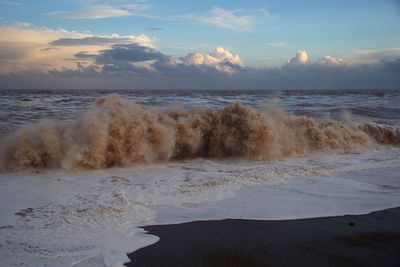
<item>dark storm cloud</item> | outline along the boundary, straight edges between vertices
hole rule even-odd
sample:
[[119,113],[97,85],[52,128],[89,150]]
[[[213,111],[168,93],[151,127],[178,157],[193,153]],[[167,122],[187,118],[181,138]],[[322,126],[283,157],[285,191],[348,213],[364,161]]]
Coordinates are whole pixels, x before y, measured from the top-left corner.
[[83,51],[79,52],[74,55],[75,59],[91,59],[95,60],[98,55],[95,54],[91,54],[86,51]]
[[106,64],[113,63],[117,61],[122,62],[140,62],[152,60],[156,60],[161,59],[165,57],[162,53],[154,49],[136,44],[117,44],[113,45],[111,49],[103,50],[102,49],[95,59],[98,64]]

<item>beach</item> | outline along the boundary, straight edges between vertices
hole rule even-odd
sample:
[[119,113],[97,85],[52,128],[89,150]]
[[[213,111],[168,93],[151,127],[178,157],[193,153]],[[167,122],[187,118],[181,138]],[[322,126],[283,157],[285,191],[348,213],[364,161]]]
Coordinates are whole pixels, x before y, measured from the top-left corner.
[[[400,91],[387,91],[384,96],[378,96],[375,91],[308,91],[282,92],[279,97],[268,91],[198,91],[191,93],[180,91],[119,91],[113,94],[101,91],[43,91],[27,90],[18,92],[2,91],[0,163],[0,257],[2,266],[108,266],[123,266],[131,260],[135,266],[194,266],[294,266],[301,263],[307,266],[365,265],[380,266],[376,259],[383,258],[381,266],[390,266],[397,262],[392,251],[398,248],[398,211],[384,212],[380,216],[362,214],[400,207],[400,182],[399,178],[400,154],[399,107]],[[360,215],[349,220],[337,216]],[[281,101],[280,108],[270,102],[275,100]],[[367,245],[357,246],[359,241],[368,240]]]
[[129,254],[131,261],[127,266],[215,266],[320,266],[400,266],[400,208],[394,208],[363,215],[351,215],[309,219],[265,221],[261,220],[242,220],[232,219],[209,221],[199,221],[173,225],[147,226],[143,228],[151,234],[160,237],[160,241],[150,246]]

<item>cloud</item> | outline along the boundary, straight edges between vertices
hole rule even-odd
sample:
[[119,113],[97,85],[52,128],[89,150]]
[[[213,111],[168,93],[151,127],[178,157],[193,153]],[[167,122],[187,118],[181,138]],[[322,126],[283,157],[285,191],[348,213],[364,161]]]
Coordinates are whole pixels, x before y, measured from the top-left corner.
[[200,74],[204,75],[210,74],[215,75],[213,74],[219,73],[232,74],[243,69],[244,68],[244,64],[242,60],[239,56],[232,53],[221,46],[216,48],[211,52],[207,54],[197,53],[190,53],[185,56],[180,58],[164,57],[154,63],[154,66],[157,70],[168,73],[181,71],[188,75],[188,70],[196,74]]
[[109,71],[138,72],[144,73],[144,69],[155,72],[157,71],[168,75],[172,73],[176,74],[180,73],[185,74],[197,74],[234,73],[244,67],[244,63],[240,57],[221,47],[218,47],[213,51],[207,54],[195,53],[190,53],[183,57],[173,57],[162,53],[153,48],[144,46],[134,43],[130,44],[118,44],[112,45],[109,49],[101,50],[96,54],[81,51],[74,55],[77,60],[92,60],[93,64],[102,66],[103,70]]
[[360,50],[354,51],[350,57],[352,60],[361,62],[366,61],[375,62],[385,60],[391,60],[394,58],[400,58],[400,48],[387,48],[389,49],[375,50]]
[[399,58],[388,60],[384,60],[383,62],[385,70],[387,70],[389,72],[396,73],[398,75],[400,72],[400,56]]
[[330,55],[327,55],[317,61],[316,63],[324,65],[338,65],[345,64],[345,61],[343,59],[335,57]]
[[214,48],[216,49],[212,52],[208,54],[195,53],[191,53],[187,55],[183,58],[183,62],[186,64],[191,65],[215,65],[221,63],[228,63],[236,65],[243,66],[244,64],[242,60],[239,56],[240,55],[235,55],[229,51],[224,48],[220,46],[221,47]]
[[160,31],[164,29],[160,27],[159,27],[149,27],[147,28],[151,31]]
[[75,69],[65,68],[63,68],[60,70],[55,69],[49,70],[49,74],[52,75],[61,77],[65,78],[76,77],[85,77],[83,78],[92,77],[98,77],[100,71],[99,67],[93,65],[85,66],[81,63],[78,62]]
[[41,52],[46,52],[54,50],[58,50],[60,48],[49,47],[44,48],[39,50]]
[[233,73],[227,74],[216,69],[214,65],[194,64],[186,64],[178,58],[165,56],[157,60],[148,68],[129,64],[125,61],[121,61],[116,64],[107,64],[99,66],[90,64],[85,66],[53,70],[47,74],[30,72],[15,73],[11,75],[0,75],[0,81],[3,88],[77,88],[108,89],[112,88],[141,89],[224,89],[350,89],[383,89],[398,88],[400,78],[398,74],[400,66],[400,58],[385,62],[360,64],[351,64],[347,63],[336,65],[322,65],[318,60],[307,64],[286,66],[289,64],[278,67],[265,69],[248,67],[244,66]]
[[95,6],[88,8],[79,10],[67,11],[59,11],[49,12],[45,14],[56,17],[60,17],[66,19],[102,19],[106,18],[119,17],[130,16],[133,14],[129,10],[125,9],[117,8],[111,6],[105,5],[98,5],[100,6]]
[[117,17],[134,16],[152,17],[154,18],[156,17],[146,14],[140,11],[150,8],[147,4],[143,3],[126,3],[119,1],[87,1],[86,6],[80,9],[65,11],[55,11],[46,13],[43,15],[47,15],[65,19],[101,19]]
[[308,55],[306,51],[299,50],[295,56],[291,58],[288,62],[288,64],[296,65],[300,64],[304,64],[308,63]]
[[128,44],[118,44],[112,45],[109,49],[101,50],[96,54],[84,52],[80,52],[74,55],[77,60],[89,60],[101,69],[103,73],[113,72],[114,73],[134,73],[143,75],[150,73],[152,69],[151,65],[156,61],[163,61],[167,56],[158,51],[153,48],[135,43]]
[[267,46],[272,47],[276,47],[278,48],[283,47],[287,47],[292,46],[292,45],[285,42],[270,42],[266,44]]
[[16,21],[14,25],[17,27],[23,28],[26,27],[30,27],[31,25],[31,23],[25,22]]
[[20,27],[16,24],[9,26],[0,26],[0,73],[16,72],[33,70],[42,71],[47,71],[53,68],[75,68],[76,60],[83,60],[88,61],[88,58],[79,58],[75,56],[84,50],[86,54],[96,54],[113,46],[119,44],[137,44],[144,47],[153,48],[154,44],[151,38],[143,34],[135,35],[121,36],[114,34],[107,36],[97,36],[92,34],[66,30],[61,28],[59,29],[35,28],[30,26],[24,27]]
[[0,83],[3,88],[88,88],[151,88],[192,89],[196,88],[213,89],[283,89],[366,88],[397,88],[400,83],[400,47],[384,50],[372,50],[341,58],[331,55],[327,55],[317,60],[310,60],[306,51],[299,51],[284,65],[271,68],[258,68],[247,66],[239,55],[221,46],[208,53],[195,52],[180,56],[172,56],[159,51],[147,35],[139,35],[120,36],[115,34],[102,36],[61,29],[53,29],[26,27],[0,26]]
[[117,44],[113,45],[111,49],[101,50],[99,55],[97,55],[95,59],[98,64],[111,64],[117,61],[122,62],[122,61],[131,62],[140,62],[160,59],[165,56],[160,52],[148,47],[142,46],[138,44]]
[[147,36],[143,34],[137,35],[121,36],[114,34],[111,36],[91,36],[83,38],[62,38],[51,42],[51,45],[58,46],[88,46],[86,45],[93,46],[105,46],[117,44],[129,44],[134,43],[149,47],[154,47],[153,41]]
[[215,7],[210,10],[204,14],[191,14],[183,15],[179,16],[179,17],[191,20],[202,24],[215,26],[232,30],[247,30],[251,29],[255,22],[258,17],[264,17],[269,14],[264,10],[254,10],[252,11],[243,9],[229,10],[217,7]]
[[[89,35],[72,31],[68,31],[64,29],[57,29],[57,30],[42,28],[18,27],[18,25],[6,26],[0,26],[0,73],[14,72],[43,69],[45,70],[52,65],[57,66],[69,65],[70,64],[63,59],[72,56],[75,52],[71,52],[75,49],[55,50],[50,49],[42,50],[51,47],[49,43],[54,40],[62,38],[81,38]],[[91,48],[85,47],[89,50]],[[45,53],[42,51],[48,51]]]
[[0,0],[0,4],[4,4],[16,6],[22,6],[22,4],[18,2],[12,1]]

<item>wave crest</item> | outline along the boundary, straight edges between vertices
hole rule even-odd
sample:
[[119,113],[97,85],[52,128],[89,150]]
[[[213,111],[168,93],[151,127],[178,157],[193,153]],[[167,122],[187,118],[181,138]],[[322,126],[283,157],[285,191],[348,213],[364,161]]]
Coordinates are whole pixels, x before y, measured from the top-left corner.
[[256,112],[253,108],[239,104],[229,105],[220,110],[201,107],[196,107],[186,111],[179,108],[173,108],[164,112],[158,111],[125,101],[114,93],[98,99],[93,108],[77,119],[68,122],[52,121],[42,121],[32,125],[27,125],[2,140],[0,155],[0,170],[5,171],[16,171],[30,169],[60,168],[69,170],[80,169],[96,169],[114,166],[127,166],[137,163],[145,163],[197,157],[213,158],[240,157],[261,160],[272,160],[290,156],[302,155],[320,151],[333,151],[341,153],[356,152],[379,148],[377,143],[390,144],[400,144],[400,130],[381,127],[371,123],[360,125],[329,120],[319,123],[309,117],[289,115],[279,110],[264,114]]

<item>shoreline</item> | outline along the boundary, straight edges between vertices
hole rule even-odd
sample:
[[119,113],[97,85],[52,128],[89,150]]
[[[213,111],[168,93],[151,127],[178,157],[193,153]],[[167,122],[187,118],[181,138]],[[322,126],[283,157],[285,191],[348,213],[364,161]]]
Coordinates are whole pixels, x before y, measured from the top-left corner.
[[211,221],[197,221],[179,224],[146,226],[142,228],[150,234],[160,237],[160,241],[150,246],[138,250],[127,255],[131,261],[126,266],[228,266],[354,266],[400,266],[400,212],[400,207],[370,213],[363,215],[349,215],[319,218],[271,221],[238,219],[230,219]]

